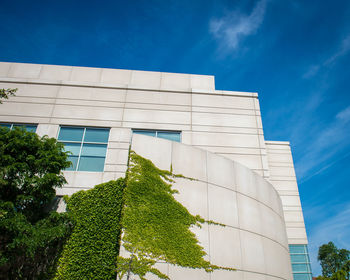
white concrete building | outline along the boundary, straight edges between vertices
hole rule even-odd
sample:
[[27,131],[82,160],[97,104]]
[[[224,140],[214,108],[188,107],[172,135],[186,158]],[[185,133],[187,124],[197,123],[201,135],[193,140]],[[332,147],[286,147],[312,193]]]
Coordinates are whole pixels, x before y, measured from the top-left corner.
[[0,88],[18,88],[18,92],[0,107],[0,123],[9,126],[24,124],[39,134],[59,138],[72,153],[73,167],[64,172],[68,183],[64,188],[57,190],[58,195],[69,195],[81,189],[88,189],[97,184],[124,176],[126,171],[129,145],[139,154],[153,161],[158,167],[169,170],[171,164],[174,171],[196,179],[197,181],[178,180],[175,187],[181,191],[177,198],[190,212],[227,225],[225,228],[209,225],[194,231],[213,264],[237,268],[236,272],[221,271],[208,274],[199,270],[181,269],[165,264],[158,265],[172,279],[270,279],[291,279],[298,280],[311,279],[310,265],[306,246],[307,238],[289,142],[265,141],[257,93],[226,91],[216,90],[213,76],[62,66],[10,63],[0,63]]

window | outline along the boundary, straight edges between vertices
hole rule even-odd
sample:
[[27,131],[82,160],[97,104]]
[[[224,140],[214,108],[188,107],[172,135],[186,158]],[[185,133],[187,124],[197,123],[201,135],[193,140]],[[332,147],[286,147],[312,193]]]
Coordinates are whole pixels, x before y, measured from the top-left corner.
[[307,245],[289,245],[292,266],[293,276],[294,280],[311,280],[312,278],[311,268],[310,263],[309,256],[307,248]]
[[177,131],[170,131],[152,130],[142,130],[136,129],[132,132],[136,134],[141,134],[165,139],[178,142],[181,142],[181,132]]
[[28,131],[32,132],[36,132],[37,126],[38,125],[32,124],[27,124],[11,123],[0,123],[0,126],[7,127],[11,130],[15,127],[23,127]]
[[102,172],[104,169],[104,165],[109,135],[109,128],[89,128],[79,127],[61,126],[59,132],[58,141],[64,143],[66,151],[70,151],[69,159],[73,165],[65,170],[80,171],[89,171]]

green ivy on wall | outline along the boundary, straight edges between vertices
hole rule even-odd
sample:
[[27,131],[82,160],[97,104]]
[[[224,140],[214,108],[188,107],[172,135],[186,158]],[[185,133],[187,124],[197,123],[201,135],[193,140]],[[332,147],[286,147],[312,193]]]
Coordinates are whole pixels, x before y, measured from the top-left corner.
[[[91,190],[77,192],[67,199],[67,208],[72,218],[74,225],[73,233],[64,248],[59,264],[55,280],[70,280],[97,279],[110,280],[124,277],[128,278],[131,274],[136,275],[142,280],[146,279],[147,273],[152,273],[162,280],[170,278],[155,268],[156,261],[163,261],[178,266],[196,269],[203,269],[208,272],[218,269],[235,270],[231,268],[220,267],[212,264],[204,259],[206,253],[200,245],[195,235],[190,229],[195,226],[201,227],[202,223],[207,223],[225,226],[211,221],[206,221],[198,215],[194,216],[180,203],[173,197],[177,191],[171,187],[175,177],[186,178],[181,175],[175,175],[170,171],[158,169],[151,161],[144,158],[131,151],[129,158],[129,167],[126,178],[98,185]],[[121,231],[122,233],[122,244],[127,253],[119,256]]]
[[[194,216],[180,203],[173,196],[177,191],[172,188],[173,177],[184,177],[181,175],[174,175],[172,172],[158,169],[151,161],[144,158],[131,151],[129,159],[129,168],[126,180],[126,187],[124,190],[124,205],[122,214],[123,242],[123,247],[131,254],[129,258],[118,257],[117,269],[120,279],[124,276],[131,273],[137,275],[143,280],[147,272],[152,273],[163,279],[170,279],[152,266],[158,261],[162,261],[183,267],[204,269],[208,272],[218,269],[234,270],[235,269],[220,267],[212,264],[203,258],[206,254],[200,245],[195,235],[190,229],[192,226],[199,226],[206,221],[198,215]],[[208,223],[215,223],[209,220]]]
[[120,231],[121,231],[120,219],[123,200],[124,179],[119,179],[116,181],[112,181],[95,186],[93,189],[86,191],[80,191],[72,195],[67,202],[67,208],[70,213],[74,223],[74,227],[72,235],[64,247],[63,254],[59,261],[58,271],[55,280],[75,280],[92,279],[96,280],[100,279],[107,280],[116,278],[116,263],[119,252]]

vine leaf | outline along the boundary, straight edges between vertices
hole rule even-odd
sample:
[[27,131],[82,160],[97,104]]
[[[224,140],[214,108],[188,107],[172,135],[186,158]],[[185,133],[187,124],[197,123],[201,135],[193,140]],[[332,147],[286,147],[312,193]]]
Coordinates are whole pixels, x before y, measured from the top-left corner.
[[[126,178],[126,187],[124,190],[124,206],[122,216],[122,229],[123,231],[122,244],[132,257],[125,258],[119,257],[117,262],[118,274],[121,277],[130,271],[142,279],[147,272],[152,272],[161,273],[154,270],[154,264],[158,261],[164,261],[170,264],[190,268],[203,269],[209,273],[217,269],[236,270],[232,268],[222,267],[214,265],[204,259],[206,254],[195,235],[190,229],[195,226],[199,226],[206,222],[211,224],[222,225],[211,221],[206,221],[198,215],[194,216],[179,202],[173,197],[176,192],[172,187],[173,178],[185,176],[174,174],[170,171],[158,169],[151,161],[142,157],[131,151],[129,158],[129,167]],[[131,267],[127,265],[130,261],[133,257]],[[159,278],[166,279],[164,275],[158,275]]]

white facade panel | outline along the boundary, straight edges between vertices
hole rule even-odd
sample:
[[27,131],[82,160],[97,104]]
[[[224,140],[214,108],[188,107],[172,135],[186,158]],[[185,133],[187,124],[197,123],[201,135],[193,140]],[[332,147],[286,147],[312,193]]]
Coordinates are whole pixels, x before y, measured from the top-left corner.
[[175,91],[177,90],[190,91],[191,87],[190,75],[189,74],[185,74],[165,73],[161,73],[161,80],[160,89],[163,90],[170,90]]
[[41,70],[40,74],[40,78],[44,80],[69,80],[70,78],[71,73],[73,69],[73,67],[67,66],[60,66],[44,65]]
[[[226,224],[226,228],[213,225],[194,230],[212,262],[238,268],[237,272],[217,271],[210,275],[210,279],[292,279],[287,244],[307,244],[307,239],[289,142],[265,141],[258,98],[256,93],[233,92],[216,90],[213,76],[80,67],[10,63],[0,63],[0,88],[18,88],[16,96],[4,101],[0,109],[0,122],[37,124],[37,134],[57,137],[61,125],[110,128],[108,144],[103,172],[65,171],[68,183],[64,188],[57,190],[58,195],[70,195],[77,191],[90,188],[97,184],[124,176],[127,168],[129,148],[130,144],[145,156],[150,158],[160,168],[169,170],[171,165],[174,172],[198,180],[186,182],[179,179],[175,186],[180,191],[176,198],[193,213]],[[131,142],[133,129],[180,132],[182,144],[142,136],[142,142]],[[164,264],[159,264],[163,272],[176,279],[205,279],[209,275],[198,270],[190,272]],[[158,149],[149,149],[156,145]],[[259,256],[255,260],[250,256]]]
[[[191,106],[191,95],[189,94],[170,92],[153,91],[133,90],[129,89],[127,93],[126,103],[147,104],[172,105],[183,106],[188,105],[186,106]],[[182,110],[180,106],[178,110]]]
[[104,83],[109,84],[114,84],[123,85],[125,86],[130,83],[132,70],[109,69],[102,69],[101,76],[101,83],[104,84]]
[[[267,276],[276,277],[280,279],[291,279],[290,259],[288,250],[287,235],[284,224],[281,200],[270,183],[247,168],[235,162],[194,147],[174,142],[167,141],[172,147],[164,145],[159,145],[159,140],[152,137],[134,134],[131,149],[141,156],[147,157],[154,162],[159,162],[159,152],[166,158],[171,155],[173,171],[188,176],[192,174],[190,179],[183,178],[177,179],[174,188],[179,191],[175,198],[180,202],[194,215],[200,215],[204,218],[225,225],[204,224],[202,228],[197,228],[193,230],[207,254],[211,263],[217,265],[236,268],[239,272],[233,271],[225,273],[221,272],[216,272],[210,275],[224,275],[229,279],[234,279],[238,275],[247,273],[262,279]],[[170,269],[167,275],[176,279],[206,279],[207,275],[201,270],[191,270],[188,274],[186,269],[174,267],[172,273]],[[244,180],[234,180],[243,168],[245,172],[244,178],[251,178],[245,181],[251,182],[250,188],[256,190],[252,191],[247,188],[239,188],[237,182],[244,184]],[[250,196],[251,192],[255,194],[254,198]],[[213,174],[214,169],[220,169],[220,173],[216,170]],[[262,189],[266,194],[261,194]],[[224,180],[220,177],[228,177]],[[275,200],[273,204],[271,200]]]
[[[279,193],[281,198],[284,210],[284,214],[289,244],[307,244],[307,238],[299,195],[297,182],[295,174],[292,156],[289,144],[289,142],[282,142],[266,141],[267,152],[270,171],[270,180],[271,182]],[[295,227],[297,221],[297,229]]]

